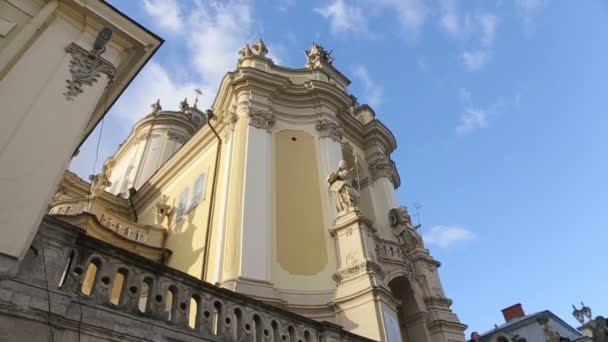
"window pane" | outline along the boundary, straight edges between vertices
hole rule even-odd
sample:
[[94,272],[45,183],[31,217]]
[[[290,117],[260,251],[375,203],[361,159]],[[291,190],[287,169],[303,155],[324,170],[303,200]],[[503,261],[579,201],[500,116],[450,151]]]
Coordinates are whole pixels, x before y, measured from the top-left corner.
[[191,205],[192,207],[198,204],[203,198],[205,190],[206,178],[206,173],[204,173],[199,176],[194,183],[192,200]]
[[176,218],[179,218],[184,215],[188,206],[189,189],[187,186],[180,194],[176,214]]

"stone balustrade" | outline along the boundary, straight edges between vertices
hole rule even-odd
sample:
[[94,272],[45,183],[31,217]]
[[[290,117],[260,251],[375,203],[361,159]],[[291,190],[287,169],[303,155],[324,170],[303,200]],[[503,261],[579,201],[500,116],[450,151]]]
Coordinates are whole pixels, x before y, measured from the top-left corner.
[[406,253],[402,245],[392,241],[375,238],[376,245],[375,247],[375,251],[378,258],[383,261],[395,262],[404,264],[409,265],[410,263],[406,257]]
[[[54,331],[54,341],[79,341],[81,335],[87,335],[86,341],[215,341],[280,341],[295,342],[338,341],[370,341],[365,338],[347,332],[335,324],[315,321],[263,303],[246,296],[208,284],[193,277],[88,236],[82,230],[48,215],[43,221],[33,244],[14,277],[0,280],[0,329],[11,339],[39,341],[49,340],[50,330]],[[36,336],[31,339],[21,338],[28,334]]]

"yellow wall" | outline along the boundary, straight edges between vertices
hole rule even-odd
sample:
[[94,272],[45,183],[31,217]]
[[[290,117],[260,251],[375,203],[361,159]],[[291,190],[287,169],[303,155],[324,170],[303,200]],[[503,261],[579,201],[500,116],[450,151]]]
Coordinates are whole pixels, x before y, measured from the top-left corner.
[[[149,206],[140,213],[139,224],[155,224],[155,206],[160,200],[162,195],[168,196],[168,202],[174,209],[169,228],[165,246],[173,252],[167,264],[172,267],[196,277],[201,277],[202,271],[202,260],[204,252],[204,243],[206,236],[207,220],[214,168],[216,144],[212,144],[201,153],[195,157],[166,185],[155,194],[157,199],[151,201]],[[205,190],[202,200],[195,206],[186,211],[186,214],[176,221],[175,217],[180,195],[184,188],[189,187],[188,203],[192,202],[192,191],[196,180],[202,173],[206,173]]]
[[275,135],[276,160],[276,240],[277,256],[279,263],[283,269],[293,274],[304,275],[313,275],[322,271],[328,262],[323,221],[317,161],[315,151],[314,137],[302,131],[284,130]]

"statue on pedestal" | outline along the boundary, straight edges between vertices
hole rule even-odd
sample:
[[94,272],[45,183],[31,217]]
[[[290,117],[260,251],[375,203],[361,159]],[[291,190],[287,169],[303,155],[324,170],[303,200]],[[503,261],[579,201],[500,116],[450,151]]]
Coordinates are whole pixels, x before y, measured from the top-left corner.
[[415,231],[421,226],[419,225],[414,226],[411,221],[411,219],[406,206],[400,206],[400,207],[391,209],[389,212],[389,221],[394,233],[398,238],[400,242],[405,246],[408,251],[418,248],[424,248],[422,237]]
[[351,175],[351,170],[347,169],[347,164],[345,160],[341,160],[339,163],[338,169],[330,174],[327,179],[329,186],[329,190],[333,192],[336,196],[335,200],[336,202],[336,207],[339,214],[357,210],[360,196],[359,191],[357,190],[355,181]]

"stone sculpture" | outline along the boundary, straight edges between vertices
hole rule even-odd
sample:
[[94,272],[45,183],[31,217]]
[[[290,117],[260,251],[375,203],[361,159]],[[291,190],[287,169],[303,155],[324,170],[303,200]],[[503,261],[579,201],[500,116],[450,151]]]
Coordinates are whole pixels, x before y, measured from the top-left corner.
[[339,214],[357,210],[358,207],[360,194],[355,185],[357,185],[351,175],[351,170],[347,169],[347,164],[345,160],[341,160],[339,163],[338,169],[330,174],[327,179],[329,186],[329,190],[335,194],[336,207]]
[[608,342],[608,325],[606,319],[602,316],[597,316],[595,319],[595,326],[593,330],[593,342]]
[[88,178],[91,180],[90,190],[91,196],[97,196],[103,193],[106,188],[112,185],[110,181],[111,169],[113,165],[113,160],[110,158],[104,163],[103,168],[101,173],[96,175],[92,175]]
[[162,109],[162,106],[160,104],[160,99],[157,99],[157,101],[151,105],[152,110],[151,114],[154,115],[158,114]]
[[323,63],[331,65],[335,58],[331,55],[331,51],[329,52],[324,49],[322,45],[313,42],[311,49],[304,51],[308,59],[306,66],[308,68],[314,68],[319,67],[320,64]]
[[419,225],[414,226],[411,221],[411,219],[406,206],[400,206],[400,207],[391,209],[389,212],[389,222],[395,235],[399,240],[401,244],[405,246],[408,251],[418,248],[424,248],[422,237],[415,231],[421,226]]

